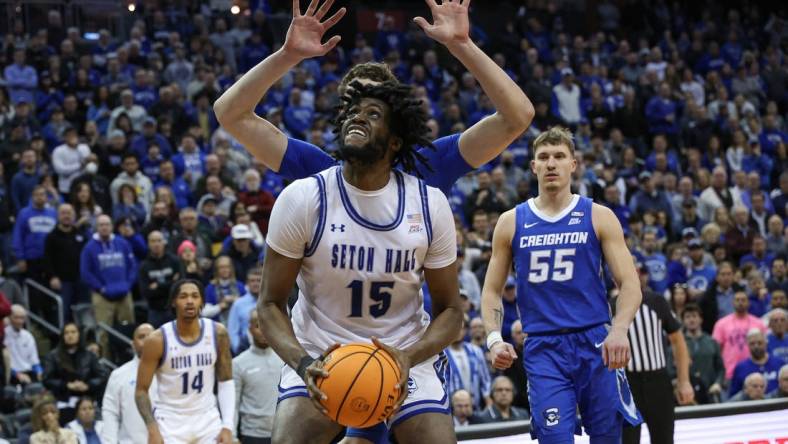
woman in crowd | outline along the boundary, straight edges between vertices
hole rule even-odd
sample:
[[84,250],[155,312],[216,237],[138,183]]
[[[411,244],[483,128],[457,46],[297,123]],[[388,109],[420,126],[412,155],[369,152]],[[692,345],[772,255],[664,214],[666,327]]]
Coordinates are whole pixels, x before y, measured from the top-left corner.
[[70,200],[74,208],[77,219],[75,226],[79,229],[86,229],[94,232],[96,219],[102,212],[102,208],[96,204],[90,185],[86,182],[80,182],[73,188]]
[[225,316],[231,304],[246,292],[245,287],[243,283],[236,278],[232,260],[227,256],[219,256],[214,263],[214,276],[210,283],[206,288],[205,295],[205,307],[203,310],[203,316],[213,318],[218,320],[220,314]]
[[[44,357],[43,362],[44,371],[43,382],[46,388],[51,391],[58,401],[68,402],[71,397],[89,395],[98,396],[107,377],[96,356],[84,347],[80,332],[76,324],[70,321],[62,329],[58,346]],[[66,421],[73,419],[73,409],[64,409],[62,413]]]
[[60,427],[59,420],[59,412],[54,398],[50,395],[45,395],[34,404],[32,411],[31,420],[33,433],[30,437],[29,444],[78,444],[77,435],[70,429]]
[[685,306],[688,301],[687,285],[683,283],[675,283],[670,289],[670,305],[672,310],[674,314],[677,319],[682,319],[682,315],[684,311]]
[[198,262],[196,252],[197,248],[194,243],[189,240],[185,240],[177,247],[177,254],[182,264],[185,271],[185,275],[184,278],[197,280],[204,283],[204,279],[205,277],[203,271]]
[[136,191],[132,185],[125,183],[118,188],[117,202],[113,207],[112,219],[116,221],[129,216],[137,226],[142,226],[145,222],[147,214],[143,204],[138,199]]
[[72,430],[76,436],[79,444],[101,444],[100,438],[103,428],[103,422],[96,419],[95,404],[93,399],[88,396],[83,396],[78,401],[76,405],[77,415],[75,419],[67,424],[68,429]]

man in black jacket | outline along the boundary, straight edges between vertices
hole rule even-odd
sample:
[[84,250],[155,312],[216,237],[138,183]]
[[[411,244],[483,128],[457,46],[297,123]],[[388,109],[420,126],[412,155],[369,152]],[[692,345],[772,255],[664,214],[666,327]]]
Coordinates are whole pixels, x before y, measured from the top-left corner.
[[735,292],[742,288],[734,282],[734,272],[733,265],[728,262],[723,262],[718,268],[716,279],[716,285],[710,286],[700,301],[703,321],[703,329],[706,333],[711,334],[714,326],[718,319],[730,314],[734,312],[733,301],[733,297]]
[[168,302],[171,284],[184,275],[180,261],[174,256],[166,251],[166,242],[161,232],[154,229],[148,235],[149,256],[142,262],[139,272],[139,291],[148,303],[148,321],[156,328],[173,319],[173,314],[168,306]]
[[43,262],[44,272],[51,289],[59,293],[63,301],[63,308],[64,322],[69,322],[72,316],[71,309],[73,304],[88,302],[88,296],[87,287],[81,282],[79,269],[81,252],[89,237],[85,230],[79,229],[74,225],[75,217],[75,210],[71,204],[65,203],[58,206],[58,225],[46,236]]
[[14,216],[15,212],[12,206],[11,192],[10,188],[7,184],[8,182],[4,173],[4,166],[0,162],[0,261],[3,263],[11,263],[11,255],[10,257],[12,233],[14,222]]

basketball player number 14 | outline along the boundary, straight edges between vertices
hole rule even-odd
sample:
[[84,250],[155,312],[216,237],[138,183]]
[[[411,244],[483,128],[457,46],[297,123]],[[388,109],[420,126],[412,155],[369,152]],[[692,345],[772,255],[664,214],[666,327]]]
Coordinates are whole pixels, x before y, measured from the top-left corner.
[[[199,370],[196,374],[194,378],[191,383],[191,389],[197,393],[201,393],[203,386],[203,371]],[[187,394],[189,387],[189,378],[190,372],[182,373],[182,394],[185,395]]]
[[534,283],[539,283],[546,282],[549,277],[552,281],[561,282],[573,279],[574,264],[571,259],[575,254],[575,248],[569,249],[543,250],[532,251],[530,255],[530,269],[528,277],[529,282]]

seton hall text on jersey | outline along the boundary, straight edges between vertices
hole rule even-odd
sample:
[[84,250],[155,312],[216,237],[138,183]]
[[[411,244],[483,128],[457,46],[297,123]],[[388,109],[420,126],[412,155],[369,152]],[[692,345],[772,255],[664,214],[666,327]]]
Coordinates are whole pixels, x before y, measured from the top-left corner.
[[[375,248],[348,244],[333,244],[331,252],[331,267],[336,268],[370,272],[374,272],[375,252]],[[416,269],[416,249],[409,249],[405,250],[395,249],[386,249],[385,258],[385,273],[409,272]]]
[[549,246],[567,244],[586,244],[588,240],[588,232],[562,232],[560,233],[555,233],[532,235],[521,236],[519,244],[520,248],[526,248],[536,246]]
[[195,367],[204,367],[213,365],[213,358],[212,353],[196,353],[183,356],[170,357],[170,365],[172,369],[181,369]]

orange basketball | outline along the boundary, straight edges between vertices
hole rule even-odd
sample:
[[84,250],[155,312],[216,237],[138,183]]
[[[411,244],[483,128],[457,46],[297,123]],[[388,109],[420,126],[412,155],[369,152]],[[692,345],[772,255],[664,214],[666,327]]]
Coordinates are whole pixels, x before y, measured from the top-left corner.
[[401,370],[390,354],[372,344],[359,344],[345,345],[336,349],[324,359],[324,368],[330,375],[325,378],[318,378],[317,386],[328,398],[320,403],[325,407],[330,418],[341,425],[359,428],[367,427],[380,423],[392,414],[395,403],[400,395],[400,390],[396,387],[401,375]]

